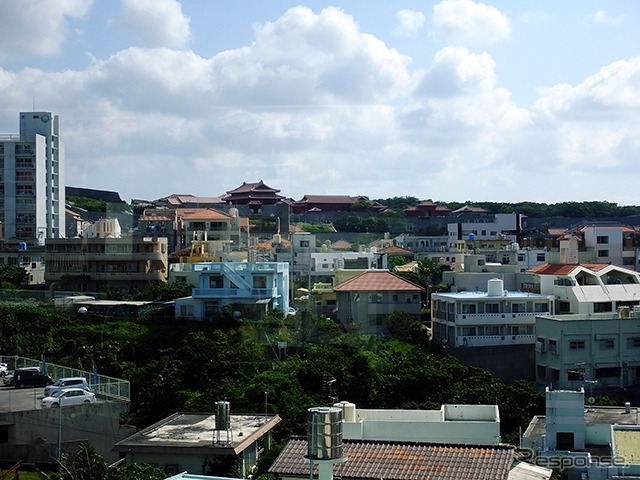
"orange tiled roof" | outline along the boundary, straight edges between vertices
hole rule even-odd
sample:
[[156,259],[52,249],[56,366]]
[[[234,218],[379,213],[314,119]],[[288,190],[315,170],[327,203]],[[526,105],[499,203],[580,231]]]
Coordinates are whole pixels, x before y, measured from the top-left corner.
[[569,275],[577,268],[581,266],[590,270],[597,272],[608,266],[610,264],[596,263],[566,264],[561,264],[547,263],[529,270],[531,273],[543,275]]
[[420,292],[426,289],[397,275],[387,270],[368,270],[334,287],[334,291],[341,291],[345,292],[350,291],[411,291]]
[[187,220],[229,220],[232,218],[230,216],[218,210],[207,208],[199,208],[195,209],[180,209],[178,213],[182,217]]
[[[345,478],[357,480],[507,480],[513,460],[515,447],[508,445],[480,445],[440,444],[420,442],[379,441],[365,440],[343,440],[343,454],[348,458],[347,462],[333,466],[336,478]],[[305,437],[292,437],[269,469],[269,472],[279,477],[303,477],[309,474],[309,463],[305,462],[304,457],[307,453],[307,441]]]
[[391,246],[386,247],[381,250],[383,253],[390,254],[398,255],[399,254],[406,254],[413,255],[414,253],[413,251],[400,247],[393,245],[389,245]]

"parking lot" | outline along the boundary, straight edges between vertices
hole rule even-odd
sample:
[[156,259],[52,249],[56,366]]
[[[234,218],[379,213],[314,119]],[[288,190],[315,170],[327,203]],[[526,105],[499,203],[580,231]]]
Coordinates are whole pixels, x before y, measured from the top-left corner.
[[32,410],[41,408],[40,403],[41,400],[44,396],[44,387],[38,387],[19,389],[1,384],[0,387],[0,411],[6,412]]

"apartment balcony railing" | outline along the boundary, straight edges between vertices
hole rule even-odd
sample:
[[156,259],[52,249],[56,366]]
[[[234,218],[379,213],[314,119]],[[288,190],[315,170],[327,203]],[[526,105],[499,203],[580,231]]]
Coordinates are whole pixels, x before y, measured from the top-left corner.
[[192,291],[193,298],[245,298],[254,299],[275,298],[280,296],[278,290],[274,288],[253,288],[249,289],[239,288],[194,288]]
[[46,271],[45,276],[45,281],[52,281],[67,280],[75,278],[97,281],[152,281],[157,280],[162,281],[167,279],[167,274],[160,271],[138,272],[80,272],[68,271],[58,272]]

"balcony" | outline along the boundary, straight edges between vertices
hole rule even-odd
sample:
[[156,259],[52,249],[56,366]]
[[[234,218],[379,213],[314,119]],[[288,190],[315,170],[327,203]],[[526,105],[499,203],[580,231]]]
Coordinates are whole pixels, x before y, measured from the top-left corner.
[[254,288],[250,289],[232,288],[194,288],[192,291],[193,298],[207,299],[216,298],[226,298],[253,299],[276,298],[281,296],[276,288]]

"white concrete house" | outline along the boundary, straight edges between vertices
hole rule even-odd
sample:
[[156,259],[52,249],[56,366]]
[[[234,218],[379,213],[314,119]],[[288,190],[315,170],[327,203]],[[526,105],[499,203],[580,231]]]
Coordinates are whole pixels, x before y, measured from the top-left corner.
[[487,291],[468,291],[456,293],[433,293],[431,297],[433,336],[444,344],[454,347],[468,347],[518,345],[535,344],[535,316],[553,313],[553,296],[516,291],[505,291],[502,279],[495,278],[488,281]]

